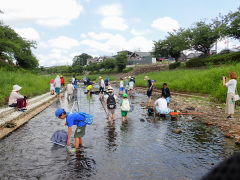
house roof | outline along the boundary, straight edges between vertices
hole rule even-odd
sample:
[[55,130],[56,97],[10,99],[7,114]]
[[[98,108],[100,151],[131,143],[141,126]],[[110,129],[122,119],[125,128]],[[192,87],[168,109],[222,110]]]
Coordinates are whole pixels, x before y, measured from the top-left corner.
[[135,54],[141,57],[143,57],[150,56],[151,52],[134,52],[130,57],[130,58]]
[[123,52],[127,52],[134,53],[132,52],[127,50],[123,50],[116,53],[119,53]]

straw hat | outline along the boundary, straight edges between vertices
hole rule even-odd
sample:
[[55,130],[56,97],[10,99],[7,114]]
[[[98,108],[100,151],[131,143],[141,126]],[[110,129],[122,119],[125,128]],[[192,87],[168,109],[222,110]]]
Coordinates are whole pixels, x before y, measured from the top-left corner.
[[144,80],[148,80],[151,79],[147,76],[145,76]]
[[102,79],[101,75],[100,77],[99,75],[99,79]]
[[21,87],[18,85],[14,85],[13,87],[13,91],[18,91],[23,87]]
[[113,92],[113,88],[110,86],[109,85],[107,92],[110,93],[108,92]]

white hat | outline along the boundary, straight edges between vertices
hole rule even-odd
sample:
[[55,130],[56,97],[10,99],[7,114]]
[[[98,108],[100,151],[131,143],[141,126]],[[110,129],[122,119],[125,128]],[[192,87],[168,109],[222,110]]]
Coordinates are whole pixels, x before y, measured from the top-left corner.
[[18,85],[14,85],[13,87],[13,91],[18,91],[23,87],[21,87]]
[[131,79],[131,76],[127,77]]
[[107,92],[110,92],[108,93],[113,92],[113,88],[110,86],[109,85]]

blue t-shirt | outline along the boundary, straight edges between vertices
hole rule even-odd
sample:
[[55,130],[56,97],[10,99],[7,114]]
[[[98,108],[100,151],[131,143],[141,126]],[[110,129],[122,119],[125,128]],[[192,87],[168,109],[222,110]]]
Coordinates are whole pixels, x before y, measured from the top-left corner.
[[85,126],[86,124],[85,120],[85,116],[81,115],[77,113],[69,112],[67,112],[66,120],[67,122],[68,127],[70,127],[74,125],[81,126]]
[[152,85],[152,82],[150,78],[148,81],[148,87],[149,89]]

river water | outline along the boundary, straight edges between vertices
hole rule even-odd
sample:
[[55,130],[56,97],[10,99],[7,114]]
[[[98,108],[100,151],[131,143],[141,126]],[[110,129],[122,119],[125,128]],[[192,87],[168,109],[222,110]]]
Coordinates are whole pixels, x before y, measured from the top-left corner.
[[[213,163],[217,164],[230,154],[229,147],[226,143],[222,133],[213,127],[207,127],[195,122],[187,122],[185,118],[181,118],[177,121],[171,121],[171,119],[161,119],[159,118],[154,120],[147,115],[147,110],[140,106],[141,101],[147,101],[147,96],[140,94],[136,94],[132,97],[131,102],[134,107],[134,111],[130,112],[128,122],[122,124],[119,104],[116,110],[116,121],[109,123],[98,95],[93,95],[90,97],[84,94],[84,88],[80,88],[78,96],[80,110],[91,114],[95,117],[93,124],[87,126],[85,135],[83,138],[83,147],[80,148],[80,152],[69,151],[69,148],[63,147],[50,143],[50,139],[54,132],[58,130],[63,130],[67,131],[67,127],[64,126],[65,120],[57,119],[54,114],[55,109],[62,107],[68,112],[72,109],[74,100],[67,100],[65,96],[60,97],[59,100],[54,103],[10,135],[0,141],[0,179],[28,179],[32,180],[37,179],[100,179],[104,180],[111,179],[199,179],[213,167]],[[172,129],[180,128],[183,132],[179,134],[172,133]],[[75,130],[74,126],[71,141],[72,147],[74,147],[74,140],[73,135]],[[73,108],[78,110],[77,103]],[[145,121],[143,122],[139,121],[142,117]],[[118,89],[114,88],[115,92],[118,93]],[[146,118],[151,118],[150,120],[146,120]]]

